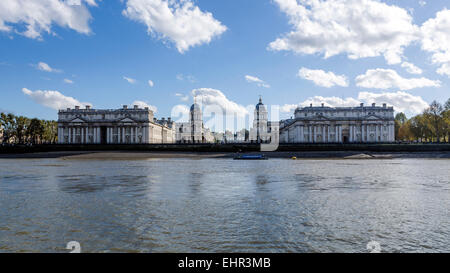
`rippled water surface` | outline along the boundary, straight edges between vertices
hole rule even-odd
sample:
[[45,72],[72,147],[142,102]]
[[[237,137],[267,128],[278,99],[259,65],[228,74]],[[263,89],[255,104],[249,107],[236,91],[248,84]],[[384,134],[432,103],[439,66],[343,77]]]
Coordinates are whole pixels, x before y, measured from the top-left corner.
[[426,159],[366,160],[301,160],[271,159],[267,161],[234,161],[230,159],[202,159],[102,160],[24,159],[0,159],[0,252],[66,252],[65,247],[68,241],[79,241],[84,252],[366,252],[366,244],[372,240],[379,241],[384,252],[450,252],[450,161]]

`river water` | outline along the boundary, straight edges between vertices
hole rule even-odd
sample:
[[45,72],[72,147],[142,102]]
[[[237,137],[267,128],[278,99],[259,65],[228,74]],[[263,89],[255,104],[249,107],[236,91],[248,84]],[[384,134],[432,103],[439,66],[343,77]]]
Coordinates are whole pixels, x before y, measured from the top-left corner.
[[65,248],[68,241],[78,241],[83,252],[330,252],[367,252],[366,246],[369,241],[379,241],[383,252],[450,252],[450,159],[340,160],[302,160],[272,159],[265,161],[234,161],[230,159],[152,159],[145,160],[0,159],[0,252],[69,252]]

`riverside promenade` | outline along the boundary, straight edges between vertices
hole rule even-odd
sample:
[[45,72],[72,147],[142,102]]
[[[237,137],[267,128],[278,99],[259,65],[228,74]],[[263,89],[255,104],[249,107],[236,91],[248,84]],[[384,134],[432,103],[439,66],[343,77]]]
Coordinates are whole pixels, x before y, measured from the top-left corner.
[[[26,146],[28,145],[0,146],[0,158],[8,158],[12,157],[35,158],[58,157],[83,154],[104,153],[114,158],[113,154],[119,157],[203,157],[231,157],[236,153],[260,153],[260,144],[233,144],[173,144],[125,145],[68,145],[50,144]],[[273,152],[263,152],[270,157],[287,158],[294,156],[298,158],[342,158],[364,154],[365,155],[370,155],[376,158],[401,158],[408,157],[431,158],[450,158],[450,144],[446,143],[444,144],[280,144],[277,150]]]

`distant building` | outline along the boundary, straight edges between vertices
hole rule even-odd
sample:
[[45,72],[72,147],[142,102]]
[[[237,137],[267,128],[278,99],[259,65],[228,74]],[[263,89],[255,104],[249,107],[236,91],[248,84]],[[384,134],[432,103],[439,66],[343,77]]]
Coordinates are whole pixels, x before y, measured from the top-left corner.
[[91,109],[88,105],[84,110],[77,106],[73,109],[61,110],[58,113],[58,143],[63,144],[144,144],[175,143],[175,133],[171,119],[166,119],[158,120],[154,117],[154,113],[148,108],[142,109],[135,105],[134,108],[129,109],[126,105],[122,109],[112,110],[101,110]]
[[195,102],[190,109],[189,122],[175,123],[176,139],[177,143],[214,143],[214,137],[212,133],[211,133],[209,129],[204,127],[202,112],[200,106]]
[[262,102],[262,98],[260,98],[258,103],[255,108],[254,113],[253,128],[250,129],[249,138],[250,142],[254,142],[259,143],[269,142],[271,137],[270,132],[271,134],[271,124],[268,120],[268,112],[265,106]]
[[280,143],[360,143],[383,142],[392,142],[395,140],[394,122],[394,111],[393,107],[387,107],[385,103],[380,107],[373,104],[369,106],[360,105],[360,107],[338,107],[334,108],[325,106],[315,107],[311,103],[310,107],[298,108],[295,111],[295,118],[287,120],[280,121]]

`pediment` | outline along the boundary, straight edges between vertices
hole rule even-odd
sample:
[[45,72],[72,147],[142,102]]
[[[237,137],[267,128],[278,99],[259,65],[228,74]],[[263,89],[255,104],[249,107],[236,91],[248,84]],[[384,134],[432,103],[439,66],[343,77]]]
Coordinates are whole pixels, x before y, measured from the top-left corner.
[[134,123],[135,121],[130,118],[125,118],[121,120],[120,121],[120,122],[125,123]]
[[369,120],[379,120],[380,118],[374,115],[369,115],[371,116],[368,116],[364,119]]
[[70,121],[73,123],[85,123],[86,121],[78,117],[72,120]]

